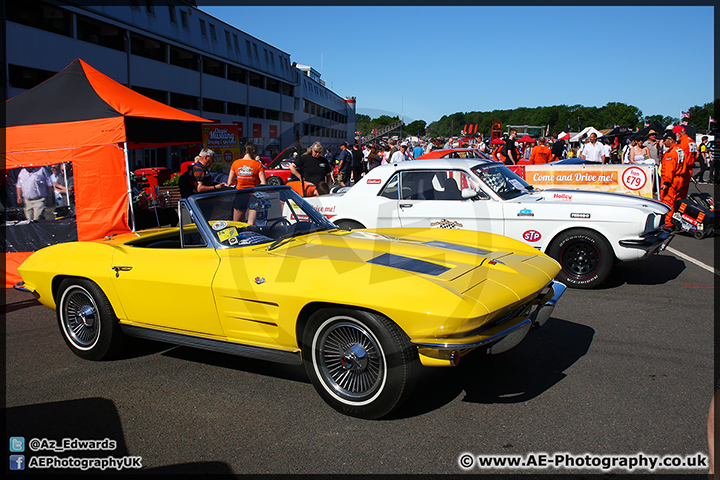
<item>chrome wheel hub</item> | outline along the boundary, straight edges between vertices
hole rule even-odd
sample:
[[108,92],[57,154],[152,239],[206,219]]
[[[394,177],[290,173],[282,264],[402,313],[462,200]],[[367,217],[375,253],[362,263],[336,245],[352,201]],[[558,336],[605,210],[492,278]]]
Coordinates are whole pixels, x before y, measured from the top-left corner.
[[338,395],[349,400],[360,400],[375,393],[384,381],[384,360],[381,354],[381,350],[374,336],[360,325],[348,322],[339,322],[320,332],[316,344],[316,358],[320,375],[324,383]]

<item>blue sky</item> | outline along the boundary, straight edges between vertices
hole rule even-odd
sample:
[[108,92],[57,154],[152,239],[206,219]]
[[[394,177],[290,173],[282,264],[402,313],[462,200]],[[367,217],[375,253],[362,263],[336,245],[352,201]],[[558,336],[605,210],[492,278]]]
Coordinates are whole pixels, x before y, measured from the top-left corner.
[[680,111],[712,101],[714,88],[714,10],[711,6],[563,7],[414,6],[382,7],[199,6],[203,11],[290,54],[292,61],[314,67],[333,91],[342,97],[356,96],[357,112],[375,117],[383,114],[404,116],[406,122],[421,119],[429,123],[454,112],[485,111],[566,104],[601,107],[612,101],[636,106],[646,115],[680,116]]

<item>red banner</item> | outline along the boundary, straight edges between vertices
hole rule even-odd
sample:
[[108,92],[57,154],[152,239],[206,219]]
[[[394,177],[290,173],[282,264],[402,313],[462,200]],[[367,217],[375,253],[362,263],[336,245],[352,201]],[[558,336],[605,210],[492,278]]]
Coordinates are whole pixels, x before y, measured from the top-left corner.
[[269,137],[272,138],[277,138],[277,125],[270,125],[269,128]]
[[253,137],[256,138],[261,138],[262,136],[262,124],[254,123],[253,126]]
[[237,125],[238,131],[238,136],[242,138],[243,136],[244,138],[244,131],[243,122],[232,122]]

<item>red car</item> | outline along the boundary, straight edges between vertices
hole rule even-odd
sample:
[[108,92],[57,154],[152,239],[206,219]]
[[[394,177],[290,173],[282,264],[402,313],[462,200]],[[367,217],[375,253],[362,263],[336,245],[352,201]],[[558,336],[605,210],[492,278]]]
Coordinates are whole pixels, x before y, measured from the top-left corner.
[[296,147],[292,146],[281,151],[271,162],[264,165],[265,167],[265,177],[268,185],[285,185],[293,176],[289,166],[293,161],[293,154],[297,151]]
[[415,159],[416,160],[449,158],[458,159],[456,158],[467,159],[481,159],[485,160],[492,159],[489,155],[483,153],[476,149],[470,148],[458,148],[454,149],[447,149],[433,150],[428,153],[422,155]]

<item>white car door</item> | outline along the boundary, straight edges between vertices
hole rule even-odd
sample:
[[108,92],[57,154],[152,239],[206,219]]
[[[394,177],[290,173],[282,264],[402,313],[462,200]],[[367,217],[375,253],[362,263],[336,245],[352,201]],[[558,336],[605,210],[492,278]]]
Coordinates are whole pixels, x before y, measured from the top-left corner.
[[[463,170],[436,169],[434,170],[414,170],[400,172],[400,183],[403,198],[398,201],[398,213],[402,227],[431,228],[452,228],[474,230],[499,234],[503,234],[503,220],[501,203],[493,200],[480,189],[476,180]],[[471,199],[462,199],[462,188],[471,188],[480,194]]]

